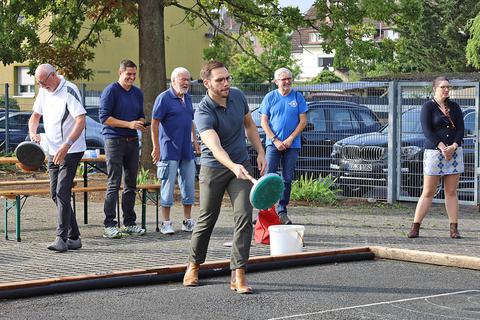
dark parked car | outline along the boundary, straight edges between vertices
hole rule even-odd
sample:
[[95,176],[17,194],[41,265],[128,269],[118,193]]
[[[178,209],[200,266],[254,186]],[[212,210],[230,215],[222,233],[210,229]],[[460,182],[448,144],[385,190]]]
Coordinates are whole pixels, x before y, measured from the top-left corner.
[[[25,140],[25,136],[28,135],[28,121],[31,115],[31,112],[9,112],[8,124],[9,126],[8,130],[9,146],[9,150],[13,151],[16,146],[21,142]],[[0,119],[0,152],[5,152],[5,134],[6,118],[4,114]]]
[[[316,101],[308,103],[309,110],[307,114],[307,125],[302,134],[302,148],[298,159],[296,168],[297,176],[307,174],[316,176],[329,174],[330,168],[331,156],[333,145],[338,141],[350,136],[361,133],[373,132],[377,131],[381,128],[381,124],[375,114],[367,107],[355,103],[342,101]],[[260,125],[260,114],[258,109],[252,113],[253,118],[259,128],[260,136],[265,146],[265,135]],[[250,150],[252,165],[256,166],[256,153],[251,147]]]
[[[338,141],[333,147],[331,167],[333,175],[337,178],[337,183],[344,191],[346,195],[363,195],[375,186],[385,187],[387,183],[388,153],[388,125],[378,132],[356,135]],[[400,169],[401,185],[410,196],[419,196],[422,190],[423,178],[423,155],[425,139],[420,122],[420,108],[414,108],[402,113],[401,143],[400,160],[401,165]],[[466,172],[461,179],[460,188],[473,187],[474,167],[475,109],[463,109],[465,128],[465,134],[463,146],[465,167]]]
[[[10,151],[13,151],[18,144],[28,138],[28,121],[32,113],[28,111],[22,112],[13,112],[9,114],[9,145]],[[103,125],[90,118],[92,117],[86,116],[86,141],[88,149],[100,149],[102,154],[104,149],[104,140],[101,132],[103,127]],[[0,119],[0,151],[4,153],[5,147],[5,116]],[[40,133],[44,132],[43,125],[41,122],[38,131]]]

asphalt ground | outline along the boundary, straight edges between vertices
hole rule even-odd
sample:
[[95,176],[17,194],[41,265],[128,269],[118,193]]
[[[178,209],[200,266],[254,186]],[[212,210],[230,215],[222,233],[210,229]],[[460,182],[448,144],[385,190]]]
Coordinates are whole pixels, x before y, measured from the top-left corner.
[[388,260],[370,260],[365,261],[325,264],[314,266],[248,273],[249,284],[256,290],[253,295],[239,295],[229,289],[227,276],[201,279],[201,286],[194,288],[185,288],[179,283],[173,283],[104,290],[89,291],[0,302],[0,319],[107,319],[111,318],[180,319],[404,319],[480,319],[480,285],[478,271]]
[[[479,271],[381,260],[343,263],[248,274],[248,280],[257,293],[248,297],[230,293],[227,277],[205,279],[205,286],[189,290],[183,288],[180,283],[82,292],[17,300],[0,300],[0,317],[7,319],[91,318],[100,319],[111,317],[138,317],[167,319],[266,319],[294,316],[298,319],[446,319],[458,319],[457,312],[465,319],[478,319],[479,301],[479,280]],[[89,225],[83,225],[81,209],[78,219],[84,245],[82,249],[61,254],[48,251],[46,247],[54,238],[56,220],[53,202],[45,197],[29,197],[22,211],[22,242],[0,240],[0,284],[92,274],[99,275],[120,271],[155,268],[186,263],[190,234],[179,231],[171,237],[155,232],[154,206],[149,204],[147,211],[147,234],[142,237],[129,237],[117,240],[102,238],[103,202],[90,202]],[[408,239],[406,235],[411,224],[415,204],[403,203],[393,205],[347,201],[333,207],[311,206],[291,206],[289,215],[294,222],[305,226],[305,251],[374,246],[442,253],[446,255],[463,255],[480,258],[480,215],[477,207],[461,206],[459,226],[463,239],[454,240],[449,238],[447,217],[443,206],[435,204],[425,220],[418,239]],[[233,220],[232,208],[225,203],[211,239],[207,261],[230,259],[230,249],[223,244],[231,240]],[[269,247],[263,245],[252,245],[251,257],[269,255]],[[177,205],[171,211],[175,229],[180,230],[181,210]],[[13,217],[11,213],[9,231],[13,231]],[[432,304],[443,306],[430,309],[425,306]],[[81,208],[82,201],[78,199],[77,208]],[[192,216],[198,213],[195,205]],[[449,310],[456,315],[449,315]]]

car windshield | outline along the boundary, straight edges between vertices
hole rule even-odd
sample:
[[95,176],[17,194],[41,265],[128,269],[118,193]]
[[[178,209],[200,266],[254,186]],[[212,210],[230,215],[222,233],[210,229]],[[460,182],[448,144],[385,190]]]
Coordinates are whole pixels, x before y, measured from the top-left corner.
[[[402,114],[402,122],[401,120],[402,126],[402,133],[423,133],[420,120],[420,109],[413,109],[408,111],[407,111]],[[382,133],[388,133],[388,125],[386,125],[379,131]]]

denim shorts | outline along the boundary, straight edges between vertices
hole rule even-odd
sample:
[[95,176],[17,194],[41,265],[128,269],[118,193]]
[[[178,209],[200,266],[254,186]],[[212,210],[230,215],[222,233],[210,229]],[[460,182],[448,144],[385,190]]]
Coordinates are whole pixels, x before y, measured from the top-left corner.
[[173,207],[175,181],[178,173],[178,182],[181,193],[183,205],[194,205],[195,189],[195,176],[196,172],[195,161],[193,160],[182,160],[178,161],[174,160],[169,160],[159,161],[157,164],[157,177],[161,182],[161,207]]

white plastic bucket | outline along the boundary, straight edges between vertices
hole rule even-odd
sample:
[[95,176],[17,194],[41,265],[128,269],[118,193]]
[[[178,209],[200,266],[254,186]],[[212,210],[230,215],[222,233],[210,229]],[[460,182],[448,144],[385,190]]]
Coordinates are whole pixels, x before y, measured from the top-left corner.
[[270,235],[270,252],[271,256],[277,255],[297,253],[302,252],[305,227],[301,225],[273,225],[268,227]]

